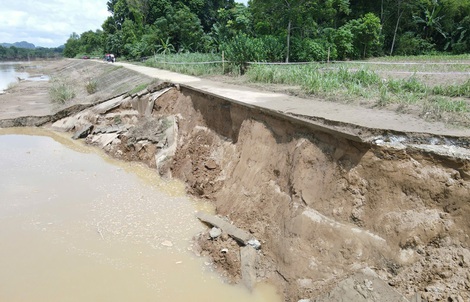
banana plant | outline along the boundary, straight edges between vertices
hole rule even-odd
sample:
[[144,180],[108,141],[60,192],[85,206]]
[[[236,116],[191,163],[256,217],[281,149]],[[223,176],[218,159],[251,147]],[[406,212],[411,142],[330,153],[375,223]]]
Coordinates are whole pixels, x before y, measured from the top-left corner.
[[163,54],[165,55],[170,54],[175,52],[175,47],[170,43],[170,39],[168,36],[165,41],[162,39],[160,39],[161,44],[158,47],[157,45],[157,49],[156,49],[158,53]]

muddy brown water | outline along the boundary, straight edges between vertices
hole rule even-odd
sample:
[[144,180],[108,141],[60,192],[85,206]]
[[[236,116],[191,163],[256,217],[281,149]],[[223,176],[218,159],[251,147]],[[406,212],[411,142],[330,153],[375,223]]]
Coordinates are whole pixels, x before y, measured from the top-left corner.
[[181,183],[161,180],[152,170],[140,165],[115,161],[91,148],[70,140],[61,135],[43,130],[21,129],[0,130],[0,301],[16,302],[21,301],[242,301],[281,301],[271,286],[261,284],[250,294],[245,288],[226,284],[213,272],[208,260],[195,256],[192,252],[192,237],[204,227],[193,217],[196,210],[210,210],[210,205],[186,197]]

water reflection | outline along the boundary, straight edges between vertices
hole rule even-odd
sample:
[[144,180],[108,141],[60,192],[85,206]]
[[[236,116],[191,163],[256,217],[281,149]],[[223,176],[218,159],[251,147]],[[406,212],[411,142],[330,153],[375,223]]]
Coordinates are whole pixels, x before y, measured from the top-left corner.
[[49,80],[49,77],[45,75],[36,75],[30,76],[28,70],[33,70],[36,66],[31,63],[11,62],[0,62],[0,94],[4,92],[10,85],[16,83],[21,80],[36,81],[45,81]]
[[226,285],[204,264],[204,260],[196,257],[191,252],[191,237],[203,227],[193,216],[196,209],[204,206],[185,197],[183,187],[175,182],[166,182],[157,177],[153,171],[140,165],[105,160],[93,150],[56,134],[49,136],[42,130],[29,133],[23,130],[22,136],[12,130],[0,130],[0,225],[0,301],[186,301],[279,301],[271,287],[263,287],[251,294],[242,288]]

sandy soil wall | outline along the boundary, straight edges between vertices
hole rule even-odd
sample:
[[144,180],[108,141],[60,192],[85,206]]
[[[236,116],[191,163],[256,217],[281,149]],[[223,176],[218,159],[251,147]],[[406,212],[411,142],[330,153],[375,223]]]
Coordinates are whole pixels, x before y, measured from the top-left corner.
[[[244,107],[197,92],[182,88],[180,93],[175,89],[157,101],[155,116],[178,115],[178,148],[171,166],[171,174],[187,183],[188,191],[194,195],[213,200],[219,214],[227,217],[238,226],[249,231],[263,242],[262,258],[258,268],[258,277],[271,279],[282,286],[287,301],[318,297],[347,276],[358,271],[371,269],[409,299],[418,292],[429,301],[439,301],[453,296],[468,300],[470,286],[468,236],[470,224],[467,216],[470,211],[470,188],[469,161],[462,159],[445,157],[404,149],[387,148],[355,142],[309,128],[251,108]],[[218,258],[219,264],[234,275],[228,257]]]

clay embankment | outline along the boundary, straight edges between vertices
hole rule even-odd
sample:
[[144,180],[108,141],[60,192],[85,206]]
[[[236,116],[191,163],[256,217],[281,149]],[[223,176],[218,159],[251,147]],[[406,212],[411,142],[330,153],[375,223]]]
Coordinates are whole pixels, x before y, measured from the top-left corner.
[[[188,88],[163,83],[150,85],[148,89],[130,96],[122,95],[55,122],[50,127],[75,132],[76,137],[83,137],[89,142],[100,146],[114,156],[127,160],[140,160],[159,170],[162,175],[176,177],[186,182],[189,193],[214,201],[219,214],[251,234],[261,242],[261,249],[257,252],[256,279],[273,281],[284,294],[285,300],[338,301],[340,296],[349,301],[404,301],[421,297],[430,301],[467,301],[470,297],[470,245],[468,215],[470,211],[470,160],[465,149],[451,146],[439,146],[440,151],[426,146],[402,144],[400,138],[387,142],[379,140],[367,142],[300,120],[284,117],[278,113],[245,106]],[[198,237],[202,254],[209,255],[228,280],[238,282],[241,277],[239,244],[225,233],[213,240],[207,233]]]

